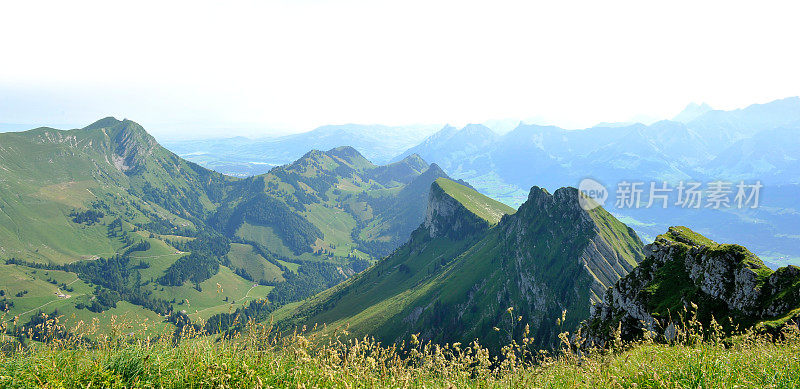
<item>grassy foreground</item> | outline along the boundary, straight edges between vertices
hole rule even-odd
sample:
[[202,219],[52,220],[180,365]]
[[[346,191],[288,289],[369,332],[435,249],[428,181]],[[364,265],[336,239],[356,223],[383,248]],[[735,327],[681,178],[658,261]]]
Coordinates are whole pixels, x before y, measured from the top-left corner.
[[438,346],[415,341],[402,352],[396,347],[383,347],[367,339],[343,341],[346,331],[320,339],[313,335],[279,334],[270,325],[251,325],[248,331],[231,339],[219,340],[207,336],[185,339],[175,346],[173,339],[145,340],[127,339],[123,336],[111,336],[90,344],[75,337],[66,337],[5,351],[0,356],[0,387],[48,387],[52,388],[95,387],[157,387],[174,388],[229,387],[263,388],[276,387],[308,388],[319,387],[418,387],[437,388],[460,387],[649,388],[794,388],[800,386],[800,339],[796,326],[789,327],[777,342],[764,335],[745,334],[734,345],[711,341],[669,345],[641,342],[610,352],[579,355],[567,351],[556,357],[529,352],[525,346],[530,340],[506,347],[504,362],[490,358],[488,351],[475,344]]

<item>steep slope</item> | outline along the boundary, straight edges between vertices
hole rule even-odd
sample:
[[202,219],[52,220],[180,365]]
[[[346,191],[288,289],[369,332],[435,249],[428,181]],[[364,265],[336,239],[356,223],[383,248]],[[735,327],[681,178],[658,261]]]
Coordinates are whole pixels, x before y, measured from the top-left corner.
[[679,321],[685,310],[696,312],[699,319],[707,329],[712,317],[729,332],[736,327],[743,329],[762,322],[769,327],[779,326],[791,318],[800,318],[800,268],[793,266],[783,267],[774,272],[764,265],[762,261],[745,248],[739,245],[719,244],[685,227],[671,227],[667,233],[658,236],[654,242],[645,247],[646,259],[635,269],[607,291],[604,303],[595,306],[591,317],[586,323],[586,334],[590,340],[601,345],[611,338],[613,330],[620,326],[622,338],[631,339],[641,335],[644,327],[668,339],[674,336],[674,328],[669,324]]
[[534,186],[527,202],[516,212],[468,188],[440,178],[432,187],[425,221],[413,234],[411,240],[387,258],[350,280],[306,302],[291,315],[291,323],[347,325],[354,336],[370,334],[387,343],[405,340],[412,334],[419,333],[423,339],[439,342],[469,342],[477,338],[484,344],[495,348],[524,331],[518,321],[530,324],[537,346],[552,346],[557,332],[556,321],[566,309],[565,328],[574,327],[588,316],[590,307],[605,289],[633,268],[642,257],[640,241],[632,231],[601,208],[586,212],[579,207],[577,190],[565,187],[552,194]]

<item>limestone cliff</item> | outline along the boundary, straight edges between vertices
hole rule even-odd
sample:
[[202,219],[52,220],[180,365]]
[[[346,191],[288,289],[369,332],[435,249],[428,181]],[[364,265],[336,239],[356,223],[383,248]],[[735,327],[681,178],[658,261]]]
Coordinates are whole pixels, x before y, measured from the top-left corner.
[[774,272],[765,266],[761,260],[742,246],[716,243],[684,227],[672,227],[645,248],[646,259],[638,267],[608,290],[603,303],[595,306],[591,317],[585,324],[586,335],[596,344],[603,344],[611,337],[611,331],[621,324],[622,338],[631,339],[643,333],[642,329],[646,328],[660,335],[671,336],[670,324],[678,320],[680,314],[693,303],[701,322],[708,323],[713,318],[729,330],[737,326],[741,328],[761,323],[768,326],[779,325],[800,313],[800,268],[793,266],[784,267]]
[[445,237],[452,239],[458,239],[486,231],[489,227],[488,221],[481,218],[471,212],[460,202],[445,192],[438,182],[434,182],[430,188],[429,197],[423,227],[427,231],[430,238]]

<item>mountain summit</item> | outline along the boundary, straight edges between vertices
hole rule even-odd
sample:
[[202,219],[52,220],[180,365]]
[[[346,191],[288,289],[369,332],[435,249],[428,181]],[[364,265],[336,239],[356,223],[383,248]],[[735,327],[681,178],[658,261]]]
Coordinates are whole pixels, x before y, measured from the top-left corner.
[[702,115],[714,109],[706,103],[699,104],[695,103],[690,103],[678,114],[671,120],[683,123],[688,123]]

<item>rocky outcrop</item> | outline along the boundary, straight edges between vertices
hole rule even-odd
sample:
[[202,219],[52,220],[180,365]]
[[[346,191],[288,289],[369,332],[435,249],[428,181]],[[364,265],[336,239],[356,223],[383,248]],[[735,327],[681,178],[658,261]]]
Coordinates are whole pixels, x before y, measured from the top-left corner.
[[446,237],[455,240],[460,239],[486,231],[489,227],[489,223],[468,210],[463,204],[446,193],[438,183],[434,182],[430,188],[428,204],[423,224],[423,228],[427,230],[429,238]]
[[160,147],[154,138],[146,132],[142,126],[135,122],[126,119],[121,121],[111,117],[105,117],[82,129],[88,132],[98,132],[102,134],[103,140],[98,142],[90,141],[90,145],[100,152],[106,154],[106,159],[119,171],[130,174],[142,166],[146,159],[150,158]]
[[612,331],[620,326],[622,338],[631,339],[643,333],[643,328],[668,337],[670,324],[677,320],[684,310],[696,310],[700,322],[708,322],[713,318],[727,328],[751,326],[766,320],[786,319],[800,303],[800,268],[793,266],[782,268],[774,272],[767,268],[760,259],[742,246],[716,243],[684,227],[672,227],[645,248],[646,259],[638,267],[608,290],[603,303],[595,305],[590,319],[584,323],[584,333],[592,343],[602,345],[609,340]]
[[113,159],[115,166],[123,172],[127,172],[138,167],[147,158],[152,154],[157,145],[155,139],[151,136],[138,124],[129,120],[125,120],[113,129],[110,135],[113,149]]

